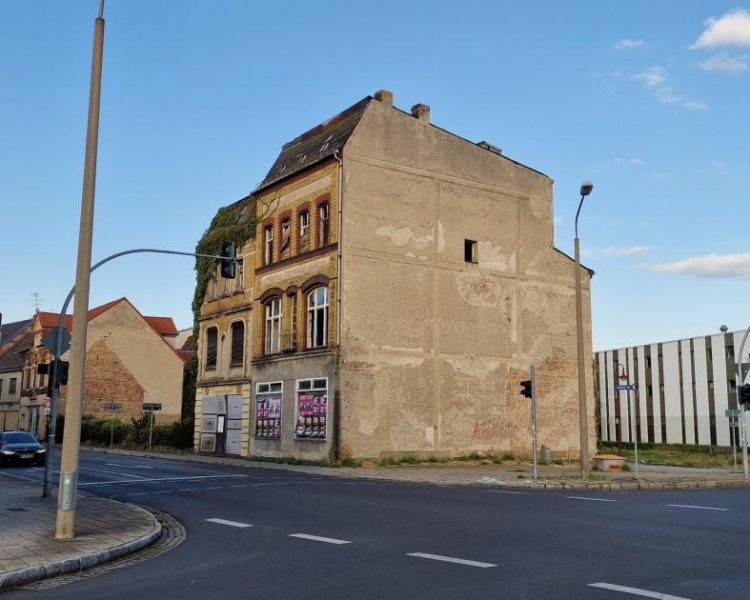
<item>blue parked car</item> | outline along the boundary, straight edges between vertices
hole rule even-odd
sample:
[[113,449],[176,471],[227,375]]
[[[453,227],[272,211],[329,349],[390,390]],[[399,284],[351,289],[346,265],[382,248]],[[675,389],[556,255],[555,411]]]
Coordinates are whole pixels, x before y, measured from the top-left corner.
[[13,464],[20,465],[44,465],[46,458],[46,450],[31,433],[23,431],[6,431],[0,433],[0,466]]

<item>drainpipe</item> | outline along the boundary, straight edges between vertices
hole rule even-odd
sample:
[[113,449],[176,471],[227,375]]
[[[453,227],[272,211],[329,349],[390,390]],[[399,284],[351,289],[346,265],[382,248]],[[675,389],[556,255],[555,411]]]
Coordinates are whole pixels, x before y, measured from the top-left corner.
[[340,411],[341,406],[339,380],[341,353],[341,325],[342,321],[341,314],[343,288],[342,279],[342,245],[343,239],[342,230],[343,217],[342,213],[343,195],[343,161],[339,156],[339,152],[337,149],[332,156],[339,164],[337,232],[338,236],[337,245],[337,305],[336,317],[337,351],[335,365],[335,385],[333,397],[334,405],[333,457],[336,462],[341,458]]

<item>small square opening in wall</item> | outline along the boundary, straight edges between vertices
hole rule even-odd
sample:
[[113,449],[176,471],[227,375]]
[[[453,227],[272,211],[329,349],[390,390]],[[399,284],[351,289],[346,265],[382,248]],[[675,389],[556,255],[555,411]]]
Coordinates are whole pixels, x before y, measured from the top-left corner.
[[464,256],[465,262],[472,263],[476,264],[478,262],[477,249],[477,242],[473,240],[465,239],[464,244]]

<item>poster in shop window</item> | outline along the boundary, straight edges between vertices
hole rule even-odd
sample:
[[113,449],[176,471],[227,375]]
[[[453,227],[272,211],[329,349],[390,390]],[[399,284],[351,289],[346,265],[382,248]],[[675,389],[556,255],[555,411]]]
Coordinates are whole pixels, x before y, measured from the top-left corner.
[[281,430],[280,426],[281,418],[281,396],[258,395],[256,398],[256,430],[255,435],[256,439],[280,439],[281,435]]
[[328,400],[327,395],[313,394],[301,394],[298,396],[295,438],[302,439],[325,440],[327,430],[326,426],[327,420],[327,416]]

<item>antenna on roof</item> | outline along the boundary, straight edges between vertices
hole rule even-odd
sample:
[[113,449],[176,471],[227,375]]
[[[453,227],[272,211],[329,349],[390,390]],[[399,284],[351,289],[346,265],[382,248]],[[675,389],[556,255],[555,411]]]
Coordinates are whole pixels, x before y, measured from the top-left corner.
[[44,300],[39,298],[39,293],[35,291],[35,292],[28,294],[33,297],[33,301],[35,306],[35,314],[40,312],[40,303],[45,301]]

